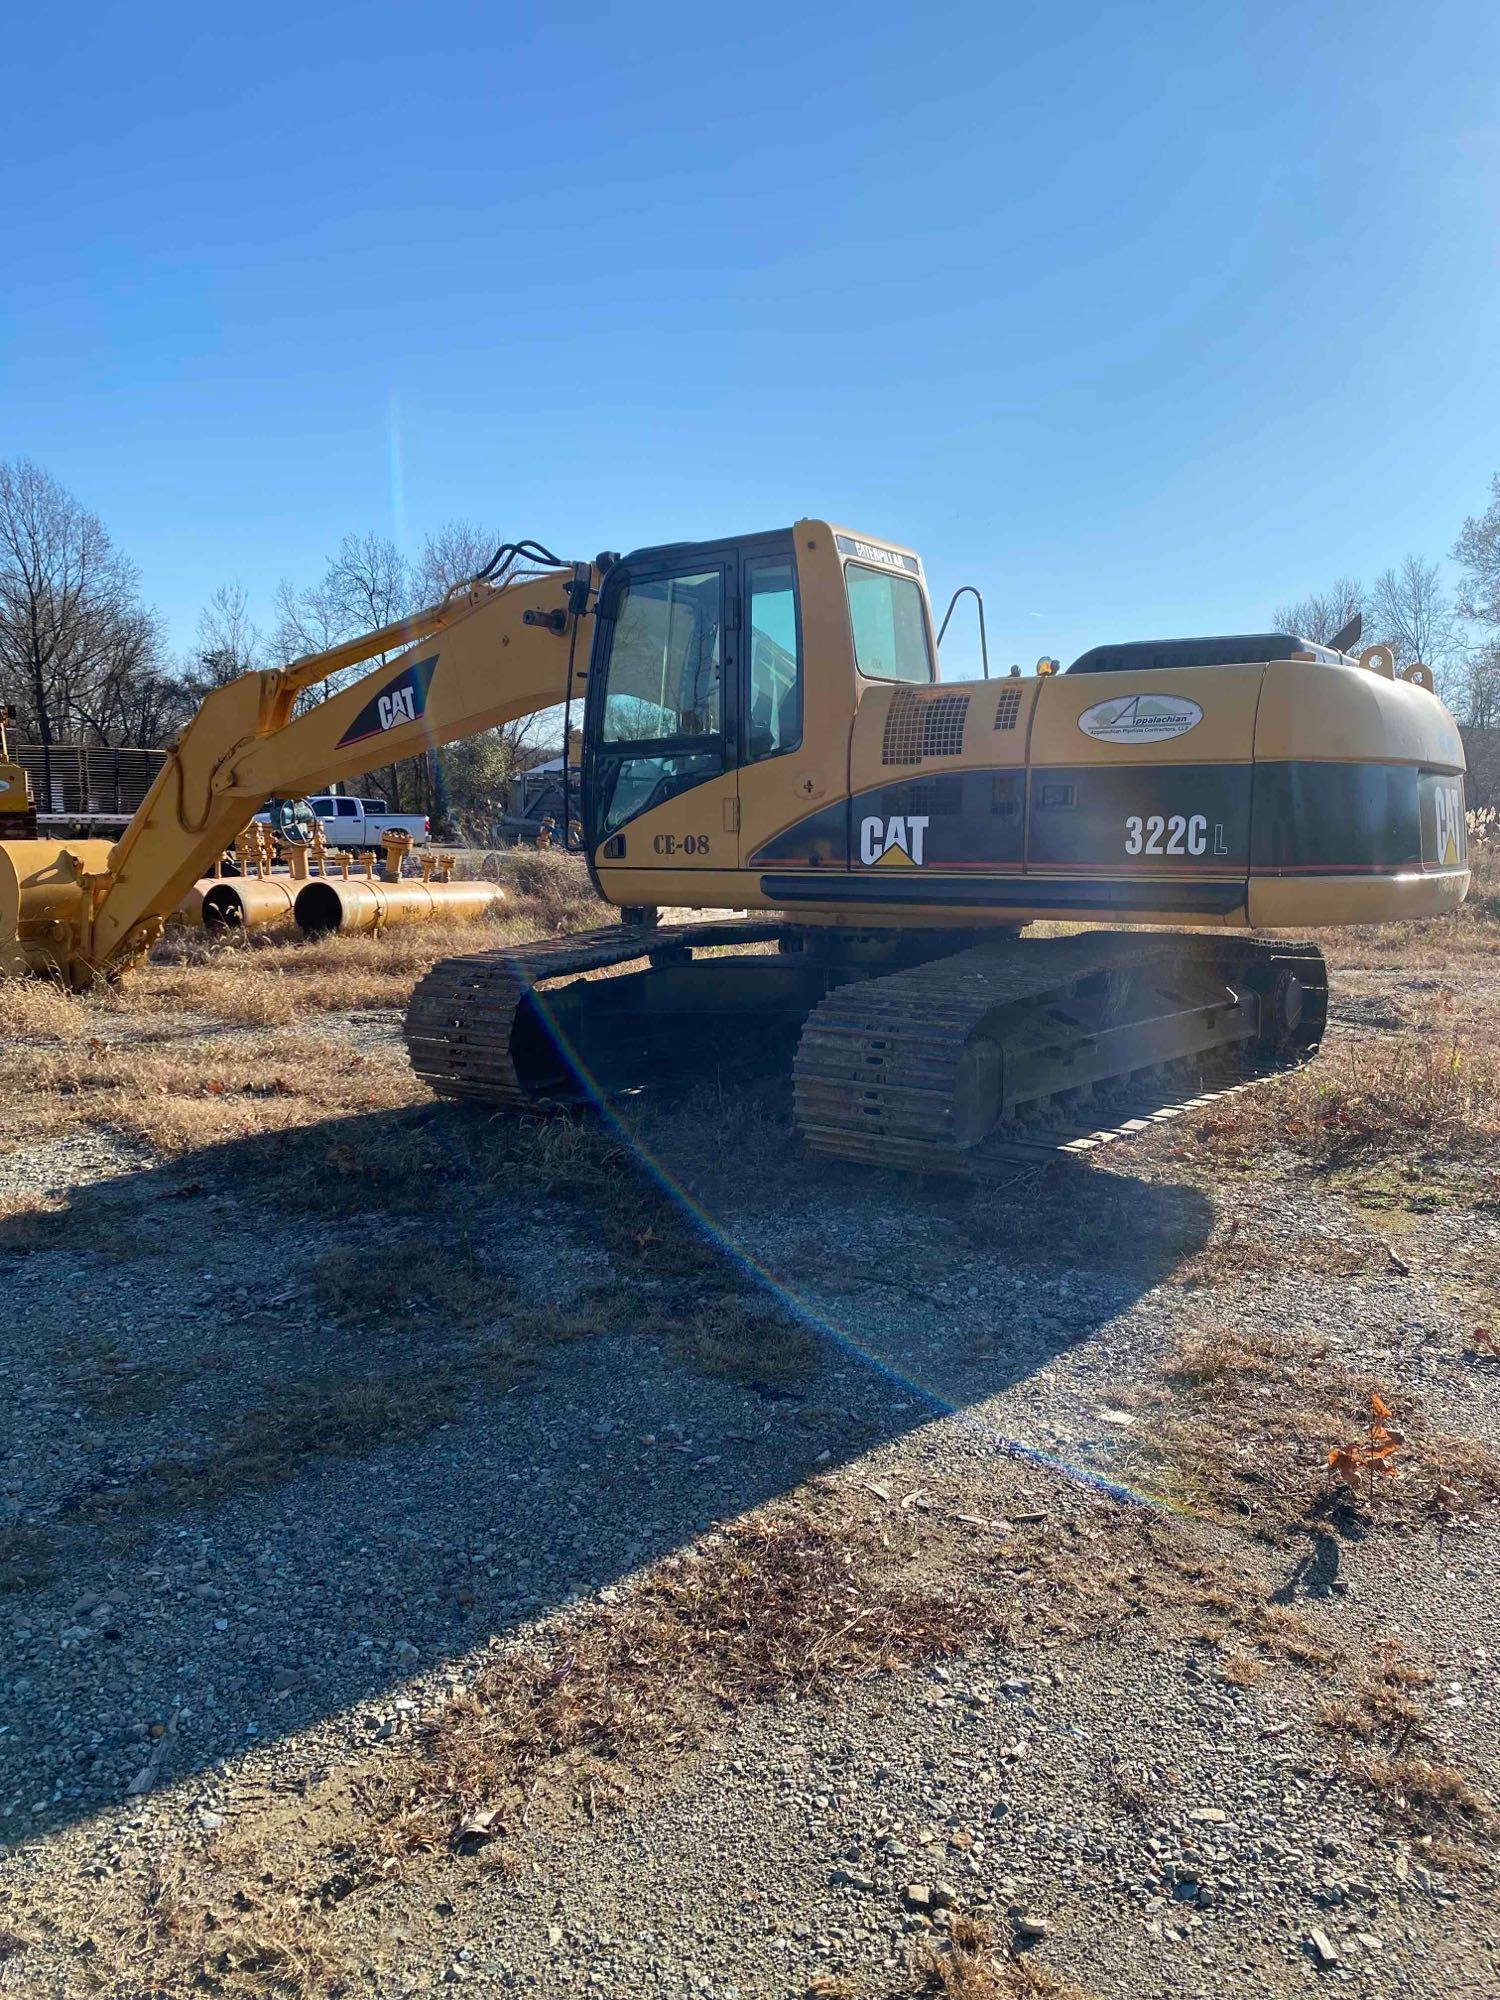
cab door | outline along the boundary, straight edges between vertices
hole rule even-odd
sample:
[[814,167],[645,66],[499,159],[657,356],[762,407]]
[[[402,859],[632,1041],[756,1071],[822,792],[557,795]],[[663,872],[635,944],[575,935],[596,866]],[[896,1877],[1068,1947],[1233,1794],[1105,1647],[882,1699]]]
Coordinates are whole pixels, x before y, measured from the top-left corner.
[[738,867],[736,697],[738,680],[739,568],[735,550],[709,547],[665,552],[642,565],[630,558],[606,579],[589,690],[589,781],[587,791],[587,838],[602,879],[614,872],[732,869]]
[[743,628],[740,645],[739,805],[740,851],[746,867],[756,867],[756,859],[782,829],[805,815],[809,792],[805,790],[803,634],[795,552],[791,536],[760,538],[742,549]]

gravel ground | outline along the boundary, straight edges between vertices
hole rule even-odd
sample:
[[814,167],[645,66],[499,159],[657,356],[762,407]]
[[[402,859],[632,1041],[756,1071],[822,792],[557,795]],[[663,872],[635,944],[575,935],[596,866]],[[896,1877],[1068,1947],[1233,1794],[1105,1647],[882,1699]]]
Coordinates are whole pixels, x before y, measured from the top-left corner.
[[[0,1990],[29,1995],[195,1991],[138,1956],[131,1984],[97,1951],[102,1893],[281,1809],[307,1835],[323,1788],[409,1751],[426,1720],[518,1637],[546,1646],[588,1607],[627,1601],[648,1567],[746,1512],[809,1489],[853,1496],[897,1523],[937,1488],[971,1509],[978,1565],[997,1517],[1109,1524],[1128,1515],[1141,1402],[1186,1326],[1297,1328],[1421,1402],[1438,1425],[1500,1450],[1500,1372],[1471,1351],[1500,1260],[1496,1211],[1373,1212],[1284,1162],[1222,1178],[1168,1132],[997,1191],[930,1186],[807,1162],[789,1140],[780,1093],[770,1083],[664,1105],[637,1127],[650,1172],[610,1180],[611,1227],[564,1173],[486,1169],[486,1121],[436,1105],[220,1146],[168,1163],[96,1135],[66,1137],[0,1160],[0,1196],[46,1197],[63,1221],[42,1239],[0,1223],[0,1265],[20,1305],[0,1343],[10,1590],[0,1603]],[[618,1811],[527,1820],[503,1870],[439,1853],[338,1906],[338,1991],[757,1996],[911,1993],[910,1949],[971,1911],[1097,1996],[1302,1992],[1323,1981],[1361,1995],[1500,1995],[1500,1921],[1483,1852],[1460,1865],[1340,1778],[1340,1750],[1317,1725],[1327,1677],[1294,1664],[1236,1686],[1209,1645],[1171,1624],[1004,1646],[754,1707],[637,1775]],[[1426,1749],[1500,1797],[1500,1551],[1492,1519],[1316,1537],[1226,1528],[1184,1512],[1156,1524],[1190,1559],[1218,1563],[1356,1661],[1391,1634],[1430,1671]],[[791,1383],[714,1373],[659,1332],[703,1304],[704,1270],[675,1270],[653,1241],[661,1186],[707,1236],[713,1288],[817,1329],[816,1367]],[[419,1308],[349,1313],[314,1280],[341,1249],[395,1275],[447,1254],[456,1212],[481,1303],[450,1320]],[[285,1155],[378,1159],[415,1130],[448,1167],[441,1182],[378,1193],[364,1213],[296,1191]],[[1412,979],[1393,970],[1351,981],[1335,1034],[1404,1033]],[[276,1421],[313,1387],[335,1408],[372,1381],[384,1395],[368,1434],[278,1434]],[[1286,1263],[1192,1278],[1228,1216]],[[276,1965],[215,1971],[224,1992],[299,1990]],[[549,1343],[528,1332],[544,1310],[590,1317],[593,1336]],[[423,1380],[447,1367],[452,1401],[422,1415]],[[393,1017],[359,1017],[365,1047],[397,1035]],[[273,1462],[246,1445],[246,1420],[272,1426]],[[1363,1269],[1337,1276],[1350,1244],[1371,1246]]]

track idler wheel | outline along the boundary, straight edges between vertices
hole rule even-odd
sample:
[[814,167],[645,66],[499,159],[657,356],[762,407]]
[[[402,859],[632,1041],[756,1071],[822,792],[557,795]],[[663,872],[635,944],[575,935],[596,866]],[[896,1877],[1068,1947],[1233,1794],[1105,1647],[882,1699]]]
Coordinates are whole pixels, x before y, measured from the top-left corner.
[[1301,946],[1293,958],[1291,951],[1277,950],[1251,972],[1248,984],[1259,1000],[1259,1029],[1254,1046],[1265,1056],[1280,1060],[1305,1058],[1315,1052],[1321,1038],[1327,1006],[1326,971],[1321,955],[1313,947]]
[[1261,1041],[1275,1050],[1290,1045],[1296,1038],[1304,1017],[1306,998],[1305,988],[1297,973],[1288,967],[1275,973],[1262,1004]]

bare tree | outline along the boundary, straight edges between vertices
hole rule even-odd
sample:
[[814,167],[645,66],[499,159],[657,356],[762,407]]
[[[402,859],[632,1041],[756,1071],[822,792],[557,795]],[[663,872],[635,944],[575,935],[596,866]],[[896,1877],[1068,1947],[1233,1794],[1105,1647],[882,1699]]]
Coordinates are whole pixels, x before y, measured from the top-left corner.
[[133,743],[154,746],[174,734],[191,711],[191,698],[179,679],[166,670],[165,626],[157,613],[139,605],[118,607],[97,635],[95,656],[87,679],[73,690],[71,703],[79,734],[95,736],[101,744]]
[[[452,745],[443,753],[457,812],[465,816],[493,817],[493,802],[509,780],[540,754],[539,744],[562,738],[561,708],[520,717],[488,733],[470,752]],[[489,563],[502,537],[471,522],[457,521],[446,524],[425,540],[417,568],[420,602],[434,604],[455,587],[470,580]]]
[[1440,694],[1451,685],[1464,656],[1456,609],[1442,585],[1438,565],[1409,554],[1398,568],[1388,568],[1377,577],[1368,603],[1366,641],[1390,645],[1399,668],[1421,661],[1430,666]]
[[237,581],[219,585],[198,615],[197,642],[192,658],[181,668],[180,683],[194,701],[201,701],[209,692],[263,666],[263,637],[250,615],[247,593],[241,583]]
[[1492,478],[1490,503],[1481,515],[1467,517],[1451,554],[1461,573],[1457,610],[1463,617],[1491,627],[1500,627],[1500,472]]
[[24,728],[43,748],[43,790],[51,797],[51,747],[73,735],[93,735],[103,742],[115,741],[140,713],[129,691],[132,682],[162,675],[160,622],[141,605],[136,568],[117,552],[98,517],[79,503],[53,476],[29,460],[0,464],[0,696],[17,708]]
[[[277,624],[271,642],[271,655],[284,661],[323,650],[355,636],[398,621],[437,602],[478,574],[489,563],[500,538],[472,522],[454,521],[427,537],[416,560],[408,560],[389,539],[375,534],[347,535],[315,584],[298,587],[284,581],[276,595]],[[538,734],[546,732],[549,711],[370,773],[371,779],[395,806],[428,810],[435,819],[485,827],[494,817],[505,782],[524,764]],[[371,669],[367,661],[326,684],[329,692]]]
[[489,562],[499,544],[499,537],[472,522],[456,521],[447,523],[427,537],[415,568],[416,596],[423,606],[436,604],[452,589],[473,579]]
[[1468,655],[1458,684],[1456,706],[1463,722],[1474,729],[1500,729],[1500,641],[1478,646]]
[[[361,537],[347,534],[315,585],[295,586],[283,580],[276,593],[278,622],[270,644],[276,659],[284,663],[396,621],[415,609],[414,579],[409,565],[391,540],[371,534]],[[331,686],[344,684],[347,675]]]
[[1274,627],[1279,630],[1326,646],[1358,614],[1368,615],[1367,595],[1361,583],[1350,578],[1339,578],[1324,591],[1316,591],[1299,600],[1279,606],[1272,614]]

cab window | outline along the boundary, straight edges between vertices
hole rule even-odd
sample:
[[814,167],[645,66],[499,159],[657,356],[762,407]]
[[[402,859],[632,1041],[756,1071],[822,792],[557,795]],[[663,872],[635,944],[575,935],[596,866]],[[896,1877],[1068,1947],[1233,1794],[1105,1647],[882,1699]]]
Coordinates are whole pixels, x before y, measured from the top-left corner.
[[934,678],[921,591],[915,580],[849,562],[845,574],[857,666],[861,674],[874,679],[929,684]]
[[725,570],[717,565],[669,575],[629,578],[611,622],[595,773],[595,835],[609,834],[632,818],[725,771],[724,704],[724,635]]
[[790,556],[755,559],[745,564],[749,635],[748,696],[743,743],[743,761],[747,763],[782,754],[799,747],[802,739],[802,685],[794,562]]
[[359,802],[351,798],[341,796],[335,802],[338,818],[354,818],[359,816]]
[[617,613],[609,660],[603,738],[608,743],[713,735],[722,731],[721,625],[723,592],[721,571],[715,569],[702,573],[632,581]]

